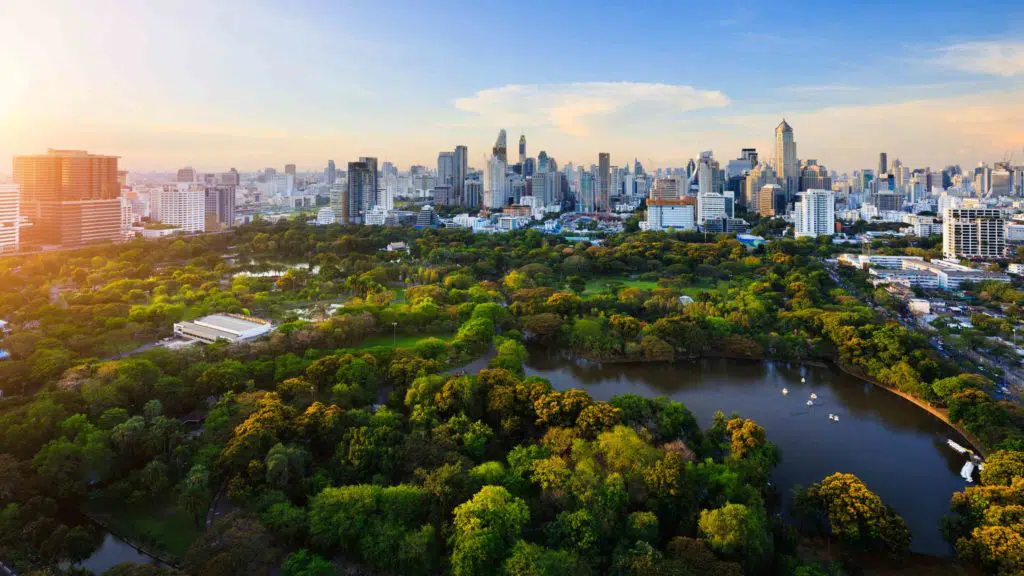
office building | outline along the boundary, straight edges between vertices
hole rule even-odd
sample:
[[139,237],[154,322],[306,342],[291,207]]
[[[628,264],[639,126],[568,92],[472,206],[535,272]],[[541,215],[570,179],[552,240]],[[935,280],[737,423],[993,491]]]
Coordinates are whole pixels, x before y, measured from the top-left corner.
[[879,211],[896,211],[901,209],[902,205],[902,196],[892,191],[885,190],[876,193],[872,195],[872,204],[877,207]]
[[726,202],[725,196],[721,194],[711,193],[704,193],[697,196],[697,223],[703,226],[707,220],[716,219],[727,217]]
[[802,193],[800,201],[796,202],[794,211],[795,223],[795,238],[808,237],[816,237],[822,235],[831,235],[835,233],[835,196],[832,190],[809,190]]
[[486,168],[486,176],[483,201],[483,207],[493,210],[499,209],[506,205],[509,195],[509,186],[506,163],[496,153],[488,161]]
[[652,199],[648,201],[647,212],[647,228],[652,231],[673,230],[696,230],[695,207],[694,197],[667,199]]
[[598,158],[598,177],[597,202],[596,211],[609,211],[611,207],[610,201],[611,193],[610,154],[601,152]]
[[206,217],[206,189],[199,184],[179,183],[165,186],[161,189],[153,193],[151,200],[151,218],[164,224],[178,228],[185,232],[204,232]]
[[681,197],[680,190],[680,183],[678,178],[672,177],[667,178],[659,178],[655,180],[653,185],[650,190],[650,199],[660,200],[677,199]]
[[207,231],[223,230],[234,227],[235,213],[235,188],[231,186],[206,187],[205,194],[205,227]]
[[95,155],[80,151],[51,149],[46,154],[14,157],[14,181],[20,186],[22,223],[30,225],[20,239],[22,244],[70,246],[121,239],[120,220],[120,186],[118,182],[118,157]]
[[454,180],[455,176],[454,171],[454,152],[440,152],[437,161],[437,185],[442,186],[453,187]]
[[498,136],[495,144],[492,150],[492,156],[497,157],[501,162],[507,166],[508,161],[507,156],[507,137],[505,129],[501,129]]
[[525,134],[521,134],[519,142],[519,147],[518,151],[519,155],[518,161],[520,165],[524,165],[526,160],[526,141]]
[[439,218],[434,208],[430,205],[424,205],[417,214],[415,226],[417,228],[424,228],[435,227],[439,222]]
[[787,196],[787,202],[791,200],[798,191],[799,168],[796,153],[796,145],[792,128],[784,119],[775,130],[775,149],[774,168],[781,185]]
[[333,214],[334,222],[348,224],[347,213],[348,215],[347,200],[348,196],[347,191],[347,180],[337,182],[330,187],[329,196],[329,204]]
[[800,192],[814,189],[821,190],[831,190],[832,186],[832,180],[826,167],[818,164],[816,160],[808,159],[804,165],[801,171],[799,187]]
[[294,177],[296,174],[296,165],[294,164],[286,164],[284,168],[284,172],[286,175],[290,175]]
[[747,176],[743,188],[744,193],[740,195],[739,200],[740,204],[746,206],[755,211],[759,209],[760,205],[757,199],[759,191],[766,185],[778,183],[778,179],[774,170],[770,164],[763,162],[754,167]]
[[880,175],[889,173],[887,157],[887,153],[881,152],[879,156],[878,174]]
[[221,186],[225,186],[236,187],[240,185],[240,175],[235,168],[231,168],[228,172],[218,174],[216,181],[216,185]]
[[1005,232],[1006,222],[1001,210],[986,208],[947,208],[944,213],[943,234],[943,253],[948,258],[1003,258],[1006,249]]
[[466,146],[462,145],[455,146],[453,157],[453,180],[452,185],[457,202],[462,205],[471,206],[479,205],[479,200],[474,204],[469,204],[466,199],[465,181],[468,175],[468,150]]
[[18,184],[0,184],[0,254],[18,252],[20,243],[20,216],[21,210],[20,203],[20,189]]
[[196,181],[196,171],[191,167],[185,167],[177,170],[176,182],[183,183],[192,183]]
[[760,215],[771,217],[780,216],[785,215],[788,203],[785,190],[779,184],[767,184],[759,190],[757,200],[757,211]]
[[757,166],[759,160],[757,152],[755,148],[742,148],[741,151],[741,158],[748,161],[751,167]]
[[704,226],[704,230],[709,233],[740,233],[744,232],[750,227],[749,223],[742,219],[730,217],[722,217],[705,221]]
[[464,182],[463,188],[463,192],[461,200],[461,205],[474,208],[481,206],[483,195],[483,183],[478,179],[471,179],[467,178]]
[[332,186],[335,184],[337,176],[336,167],[334,160],[328,160],[327,167],[325,173],[325,182],[328,186]]
[[1011,174],[1007,169],[998,168],[991,171],[990,176],[990,187],[988,193],[988,197],[997,197],[1006,196],[1011,194]]

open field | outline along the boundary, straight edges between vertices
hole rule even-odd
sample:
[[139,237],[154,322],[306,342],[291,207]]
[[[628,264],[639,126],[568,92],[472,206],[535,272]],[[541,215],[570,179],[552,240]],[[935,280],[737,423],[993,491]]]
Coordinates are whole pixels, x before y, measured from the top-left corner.
[[427,338],[434,337],[444,340],[451,340],[455,334],[412,334],[406,335],[400,334],[395,338],[391,335],[380,335],[369,338],[353,348],[358,349],[363,349],[381,346],[390,347],[394,345],[399,348],[409,348],[414,346],[419,340]]

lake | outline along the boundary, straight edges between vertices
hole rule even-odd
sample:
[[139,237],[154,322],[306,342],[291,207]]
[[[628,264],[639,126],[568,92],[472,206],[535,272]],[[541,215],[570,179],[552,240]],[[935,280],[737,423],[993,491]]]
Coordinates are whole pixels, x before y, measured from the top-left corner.
[[[947,512],[951,494],[964,488],[965,482],[958,474],[966,459],[945,445],[950,438],[965,446],[969,445],[962,436],[943,422],[899,396],[843,373],[836,367],[822,368],[783,363],[724,359],[712,359],[670,364],[600,364],[564,358],[544,350],[532,350],[525,373],[548,379],[556,389],[581,388],[600,401],[626,392],[649,397],[665,396],[686,404],[704,428],[709,426],[716,410],[753,419],[766,429],[768,439],[781,449],[782,461],[772,475],[784,505],[789,503],[789,490],[796,484],[809,485],[834,472],[854,473],[905,519],[913,533],[912,551],[926,554],[950,555],[952,551],[939,532],[938,521]],[[812,408],[805,406],[811,392],[819,396]],[[830,421],[828,413],[838,414],[839,422]]]

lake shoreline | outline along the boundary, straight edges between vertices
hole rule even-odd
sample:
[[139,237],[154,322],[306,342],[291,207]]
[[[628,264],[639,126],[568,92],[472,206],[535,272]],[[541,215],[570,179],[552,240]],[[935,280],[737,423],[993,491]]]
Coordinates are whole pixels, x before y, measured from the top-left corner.
[[578,359],[599,364],[624,365],[634,364],[641,365],[673,364],[682,361],[694,361],[704,359],[717,359],[746,360],[762,362],[782,362],[821,368],[835,367],[845,374],[883,389],[904,399],[930,414],[957,432],[971,444],[970,448],[984,459],[988,456],[989,451],[979,439],[961,426],[951,421],[948,415],[948,409],[937,407],[906,393],[888,386],[844,366],[840,362],[833,360],[798,360],[765,356],[756,356],[728,354],[706,354],[674,359],[670,361],[620,358],[622,359],[601,359],[569,351],[568,358],[574,360]]

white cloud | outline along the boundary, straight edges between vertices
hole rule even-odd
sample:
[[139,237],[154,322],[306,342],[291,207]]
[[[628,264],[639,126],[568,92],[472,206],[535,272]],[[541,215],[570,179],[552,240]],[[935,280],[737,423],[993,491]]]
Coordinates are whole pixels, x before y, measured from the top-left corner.
[[954,70],[973,73],[978,73],[1008,77],[1024,75],[1024,41],[979,41],[962,43],[939,49],[937,62],[941,65]]
[[474,96],[456,99],[455,106],[459,110],[476,114],[492,125],[548,125],[572,136],[583,136],[589,133],[588,121],[597,116],[609,115],[633,106],[643,106],[646,111],[666,111],[680,114],[701,109],[726,107],[730,100],[720,91],[700,90],[690,86],[656,83],[614,82],[587,82],[581,83],[535,85],[511,85],[478,91]]

